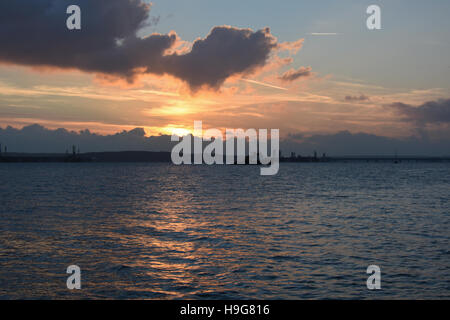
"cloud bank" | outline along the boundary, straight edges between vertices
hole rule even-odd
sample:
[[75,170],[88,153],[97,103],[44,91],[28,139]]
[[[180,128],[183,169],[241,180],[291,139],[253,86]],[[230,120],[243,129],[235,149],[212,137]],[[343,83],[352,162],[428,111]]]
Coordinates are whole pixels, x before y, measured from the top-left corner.
[[450,99],[440,99],[436,101],[430,101],[418,106],[414,106],[406,104],[400,102],[394,103],[388,106],[393,109],[399,114],[405,118],[405,120],[415,122],[422,125],[427,124],[450,124]]
[[[144,130],[139,128],[110,135],[99,135],[86,130],[77,132],[64,129],[50,130],[36,124],[17,129],[10,127],[4,129],[0,128],[0,143],[7,146],[9,152],[52,153],[63,153],[67,150],[71,150],[72,145],[79,146],[82,152],[121,151],[170,151],[175,143],[170,141],[170,135],[164,135],[147,137]],[[343,131],[333,134],[327,134],[307,136],[300,134],[292,134],[280,140],[280,148],[284,155],[289,155],[292,151],[304,156],[312,155],[315,150],[320,156],[323,152],[331,156],[354,155],[392,155],[396,152],[401,155],[446,156],[450,156],[450,138],[437,140],[431,140],[421,137],[412,137],[401,139],[391,138],[363,133],[351,133],[347,131]]]
[[[265,65],[272,51],[277,48],[277,42],[268,28],[256,31],[225,26],[214,27],[206,38],[196,40],[189,52],[168,54],[169,50],[174,49],[178,40],[176,33],[164,34],[153,34],[142,38],[137,35],[138,31],[156,19],[149,19],[151,6],[141,0],[43,0],[36,1],[21,0],[1,0],[0,5],[0,62],[37,67],[50,67],[81,70],[85,72],[100,73],[124,78],[131,82],[140,74],[172,75],[186,82],[193,91],[203,86],[217,89],[227,78],[237,74],[247,74]],[[82,14],[82,29],[73,31],[66,28],[67,7],[73,4],[80,6]]]

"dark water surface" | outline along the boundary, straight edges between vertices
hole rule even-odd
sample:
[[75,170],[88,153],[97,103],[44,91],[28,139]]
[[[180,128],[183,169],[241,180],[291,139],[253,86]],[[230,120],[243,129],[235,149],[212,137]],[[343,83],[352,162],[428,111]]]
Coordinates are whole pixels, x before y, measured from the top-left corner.
[[[0,298],[70,298],[171,299],[178,298],[201,299],[233,298],[237,299],[382,298],[450,298],[450,164],[428,163],[350,163],[282,164],[278,176],[261,177],[257,166],[173,166],[169,164],[36,164],[0,164]],[[80,266],[82,273],[82,290],[70,291],[66,288],[66,267],[72,264]],[[366,267],[372,264],[380,265],[382,289],[377,292],[366,289]]]

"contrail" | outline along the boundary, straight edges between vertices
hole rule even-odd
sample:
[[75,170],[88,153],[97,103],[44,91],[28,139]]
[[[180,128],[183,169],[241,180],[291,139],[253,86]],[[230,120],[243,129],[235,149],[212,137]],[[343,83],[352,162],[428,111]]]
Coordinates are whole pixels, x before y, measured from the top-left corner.
[[136,90],[140,93],[155,94],[153,95],[167,96],[176,97],[181,96],[177,93],[166,92],[154,90]]
[[286,88],[281,87],[273,85],[266,83],[253,80],[242,78],[240,80],[255,84],[272,88],[281,90],[288,91],[288,89]]

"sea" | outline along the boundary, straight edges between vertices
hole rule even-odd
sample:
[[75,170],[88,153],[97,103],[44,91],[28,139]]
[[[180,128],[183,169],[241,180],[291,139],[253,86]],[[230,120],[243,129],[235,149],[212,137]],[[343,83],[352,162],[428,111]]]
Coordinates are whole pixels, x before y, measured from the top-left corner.
[[[282,163],[276,176],[261,176],[259,166],[193,166],[177,166],[167,163],[0,163],[0,299],[450,299],[450,163],[412,162],[333,162],[329,163]],[[68,266],[79,266],[81,289],[68,289]],[[366,282],[372,274],[366,270],[373,264],[379,268],[380,289],[369,289]]]

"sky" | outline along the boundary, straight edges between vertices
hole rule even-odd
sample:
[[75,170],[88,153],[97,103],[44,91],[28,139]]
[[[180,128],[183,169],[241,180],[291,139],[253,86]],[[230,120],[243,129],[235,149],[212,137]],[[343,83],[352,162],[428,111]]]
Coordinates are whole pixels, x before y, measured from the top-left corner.
[[[450,2],[445,0],[419,1],[412,0],[382,1],[300,1],[296,0],[268,1],[155,0],[151,2],[138,0],[35,0],[3,0],[0,5],[0,125],[0,143],[8,126],[18,129],[35,124],[53,130],[60,128],[77,131],[88,129],[93,133],[109,135],[142,127],[144,137],[192,133],[194,120],[202,120],[204,128],[277,128],[282,139],[295,140],[304,146],[315,137],[364,137],[372,136],[403,141],[408,153],[429,152],[423,148],[414,150],[412,141],[421,141],[416,145],[433,144],[439,150],[450,148]],[[66,26],[66,9],[72,3],[81,7],[81,30],[68,30]],[[367,7],[373,3],[381,7],[381,30],[370,30],[366,27]]]

